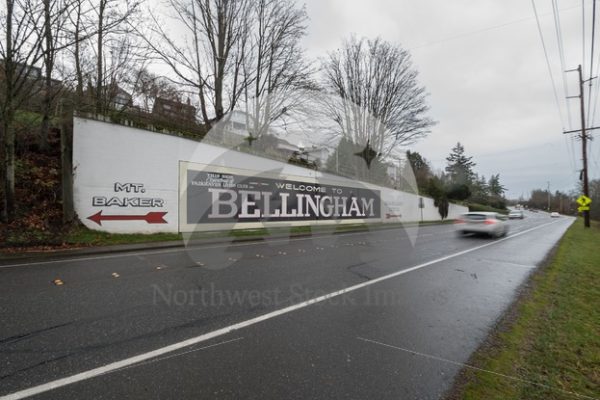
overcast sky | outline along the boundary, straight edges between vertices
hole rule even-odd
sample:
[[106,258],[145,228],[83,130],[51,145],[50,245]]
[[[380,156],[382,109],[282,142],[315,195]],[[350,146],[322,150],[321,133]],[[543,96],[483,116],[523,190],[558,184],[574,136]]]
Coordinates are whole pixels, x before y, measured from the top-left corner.
[[[452,1],[432,0],[307,0],[306,5],[310,20],[309,33],[304,42],[308,55],[315,58],[339,47],[342,39],[352,34],[372,38],[378,36],[409,49],[421,83],[430,94],[431,116],[439,122],[428,137],[411,146],[429,160],[435,168],[443,168],[449,151],[459,140],[477,164],[476,171],[487,176],[499,172],[510,197],[527,196],[533,188],[545,188],[549,180],[551,189],[568,191],[575,188],[581,163],[581,143],[564,136],[561,130],[569,128],[566,103],[551,0],[537,0],[536,4],[559,98],[563,123],[555,99],[531,2],[526,0],[456,0]],[[585,60],[583,51],[582,0],[558,0],[558,4],[567,70],[585,61],[584,70],[587,79],[590,61],[592,0],[585,0]],[[600,144],[592,143],[590,161],[590,177],[600,178]],[[580,127],[578,100],[571,100],[572,130]],[[567,75],[568,95],[579,94],[575,72]],[[594,72],[600,55],[600,41],[595,54]],[[600,123],[600,111],[596,120]]]

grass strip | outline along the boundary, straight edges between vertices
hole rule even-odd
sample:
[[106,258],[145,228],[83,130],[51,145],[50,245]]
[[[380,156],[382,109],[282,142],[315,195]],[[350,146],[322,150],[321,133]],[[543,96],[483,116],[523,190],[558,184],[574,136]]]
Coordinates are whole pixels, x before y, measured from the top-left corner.
[[526,399],[531,400],[600,398],[600,223],[596,222],[588,229],[583,228],[583,222],[580,218],[568,229],[548,263],[535,273],[521,296],[488,340],[471,358],[470,365],[499,374],[506,375],[517,379],[505,378],[492,373],[465,368],[461,373],[449,398],[474,400],[478,399],[494,400]]

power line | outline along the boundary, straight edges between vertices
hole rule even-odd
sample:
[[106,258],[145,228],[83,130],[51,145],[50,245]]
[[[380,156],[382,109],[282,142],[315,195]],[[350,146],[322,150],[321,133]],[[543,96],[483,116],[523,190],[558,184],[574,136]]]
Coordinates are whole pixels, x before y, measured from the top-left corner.
[[[588,112],[592,113],[592,117],[590,126],[594,126],[597,106],[600,89],[600,84],[596,84],[595,86],[595,90],[593,106],[591,110]],[[596,58],[598,59],[596,67],[596,71],[595,76],[597,76],[600,72],[600,57]]]
[[[563,40],[562,29],[560,21],[560,14],[558,8],[557,0],[552,0],[552,11],[554,18],[554,22],[561,66],[563,87],[565,98],[565,103],[567,111],[567,117],[569,129],[573,129],[572,125],[571,110],[568,101],[568,89],[566,75],[566,71]],[[566,146],[571,169],[575,172],[576,170],[576,166],[575,153],[572,136],[568,138],[564,135],[565,146]]]
[[[595,87],[593,106],[592,107],[588,112],[592,114],[591,124],[589,125],[593,126],[595,121],[597,104],[598,100],[598,96],[600,87],[600,84],[596,84]],[[600,57],[597,57],[596,68],[594,76],[598,76],[600,72]]]
[[576,158],[574,144],[574,140],[572,135],[566,136],[568,135],[563,135],[565,141],[565,145],[567,149],[567,151],[569,155],[570,166],[573,172],[577,172],[578,171],[576,165]]
[[586,54],[585,43],[585,0],[582,0],[582,72],[585,76],[585,72],[584,67],[586,63],[586,59],[585,54]]
[[591,47],[590,68],[590,76],[593,69],[593,59],[594,53],[595,33],[595,29],[596,9],[596,0],[593,0],[592,19],[592,28]]
[[575,151],[574,146],[574,141],[572,137],[568,138],[564,134],[567,150],[569,154],[570,165],[573,172],[577,172],[576,161]]
[[[596,0],[594,0],[593,3],[592,28],[591,46],[590,69],[590,77],[588,103],[588,111],[587,120],[589,126],[590,126],[594,126],[596,115],[598,96],[600,89],[600,84],[596,83],[594,97],[593,108],[591,108],[592,88],[592,79],[594,59],[595,28],[596,10]],[[588,152],[597,170],[600,167],[596,155],[593,151],[592,141],[588,141]],[[596,77],[600,72],[600,58],[599,56],[596,65]],[[591,115],[591,125],[590,124],[590,113]]]
[[[590,109],[589,101],[591,100],[591,94],[588,100],[588,123],[589,121],[589,117],[591,113],[591,121],[590,126],[594,126],[596,118],[597,107],[600,90],[600,84],[597,82],[595,86],[594,99],[592,108]],[[595,74],[594,76],[598,76],[600,73],[600,57],[597,57],[597,60]],[[595,0],[594,1],[594,7],[595,5]],[[593,62],[593,60],[590,61]],[[594,16],[595,18],[595,13]]]
[[[407,50],[413,50],[421,48],[439,44],[449,41],[482,33],[489,31],[506,27],[515,24],[530,21],[534,17],[527,17],[525,18],[517,19],[502,24],[491,26],[484,28],[459,34],[454,35],[444,38],[437,40],[432,41],[413,46],[408,46]],[[565,11],[574,9],[580,6],[574,6],[572,7],[567,7],[558,11]],[[539,14],[539,16],[546,16],[552,13],[542,13],[544,14]]]
[[[562,37],[562,28],[561,28],[559,12],[558,11],[557,0],[552,0],[552,4],[554,19],[556,33],[560,59],[562,75],[563,88],[565,96],[568,96],[568,91],[566,75],[566,70],[564,52],[564,47]],[[572,129],[572,122],[570,108],[565,97],[565,102],[567,110],[567,116],[569,129]]]
[[[600,149],[598,149],[597,154],[592,153],[593,160],[596,167],[595,172],[596,179],[600,178],[600,165],[599,161],[600,155]],[[592,147],[590,151],[592,152],[593,150],[593,146],[590,147]]]
[[598,158],[596,154],[592,152],[594,151],[591,139],[588,143],[589,147],[588,153],[589,153],[596,168],[594,169],[595,173],[594,176],[595,174],[596,177],[600,170],[600,165],[598,162]]
[[592,85],[593,68],[594,60],[594,55],[595,33],[596,6],[596,0],[593,0],[592,17],[592,25],[591,48],[590,64],[589,79],[588,103],[587,122],[589,126],[591,110]]
[[556,105],[558,109],[560,119],[563,130],[565,125],[563,116],[561,110],[560,103],[558,97],[555,81],[552,73],[551,66],[549,60],[548,54],[543,36],[540,24],[539,18],[535,4],[535,0],[531,0],[532,5],[537,25],[538,30],[540,37],[545,58],[553,90],[555,99]]

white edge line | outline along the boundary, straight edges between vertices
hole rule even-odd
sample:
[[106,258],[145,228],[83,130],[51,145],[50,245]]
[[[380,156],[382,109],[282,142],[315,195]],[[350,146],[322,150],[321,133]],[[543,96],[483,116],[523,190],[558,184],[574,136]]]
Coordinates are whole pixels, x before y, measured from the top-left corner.
[[129,365],[120,369],[109,371],[107,373],[111,373],[123,371],[130,368],[134,368],[150,364],[150,363],[159,362],[176,357],[178,357],[189,354],[195,352],[205,350],[223,345],[228,344],[239,341],[245,339],[242,337],[238,337],[233,339],[227,340],[198,348],[193,348],[184,352],[171,354],[163,357],[159,357],[148,360],[141,363]]
[[342,295],[419,269],[491,246],[524,234],[558,222],[558,221],[549,222],[485,244],[464,250],[374,279],[327,294],[246,320],[211,332],[157,349],[86,371],[0,397],[0,400],[16,400],[21,399],[102,375],[112,371],[138,363],[202,342],[209,340],[281,315]]

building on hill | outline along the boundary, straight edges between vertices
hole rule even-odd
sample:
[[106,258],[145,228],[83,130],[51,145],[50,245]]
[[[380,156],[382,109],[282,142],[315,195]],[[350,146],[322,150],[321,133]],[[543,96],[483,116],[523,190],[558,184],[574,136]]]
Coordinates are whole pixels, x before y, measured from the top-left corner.
[[123,110],[132,106],[133,102],[132,95],[117,85],[113,85],[112,87],[108,89],[107,94],[107,99],[109,100],[109,104],[113,107],[118,110]]
[[[21,77],[25,76],[31,80],[39,80],[43,78],[42,68],[31,65],[19,62],[15,62],[13,70],[16,77]],[[4,72],[6,63],[4,59],[0,59],[0,80],[5,80],[5,74]]]
[[[101,96],[103,109],[110,109],[119,111],[123,111],[127,109],[131,109],[133,106],[133,99],[132,95],[117,84],[113,83],[102,87],[101,90],[102,91]],[[96,87],[91,84],[91,82],[88,82],[88,87],[83,94],[86,101],[91,105],[95,104],[96,94]]]
[[[42,68],[20,62],[14,63],[14,73],[13,78],[19,83],[15,86],[21,86],[20,92],[24,95],[24,101],[20,102],[20,109],[35,112],[39,112],[41,108],[41,103],[48,89],[46,81]],[[57,98],[56,94],[67,89],[63,85],[62,81],[52,78],[50,80],[50,88],[52,103],[52,108],[56,107]],[[5,61],[0,58],[0,85],[6,80],[5,68]]]
[[190,123],[196,123],[196,108],[190,104],[189,97],[186,104],[178,101],[159,97],[156,97],[152,110],[153,115],[161,119],[175,121],[180,121]]

